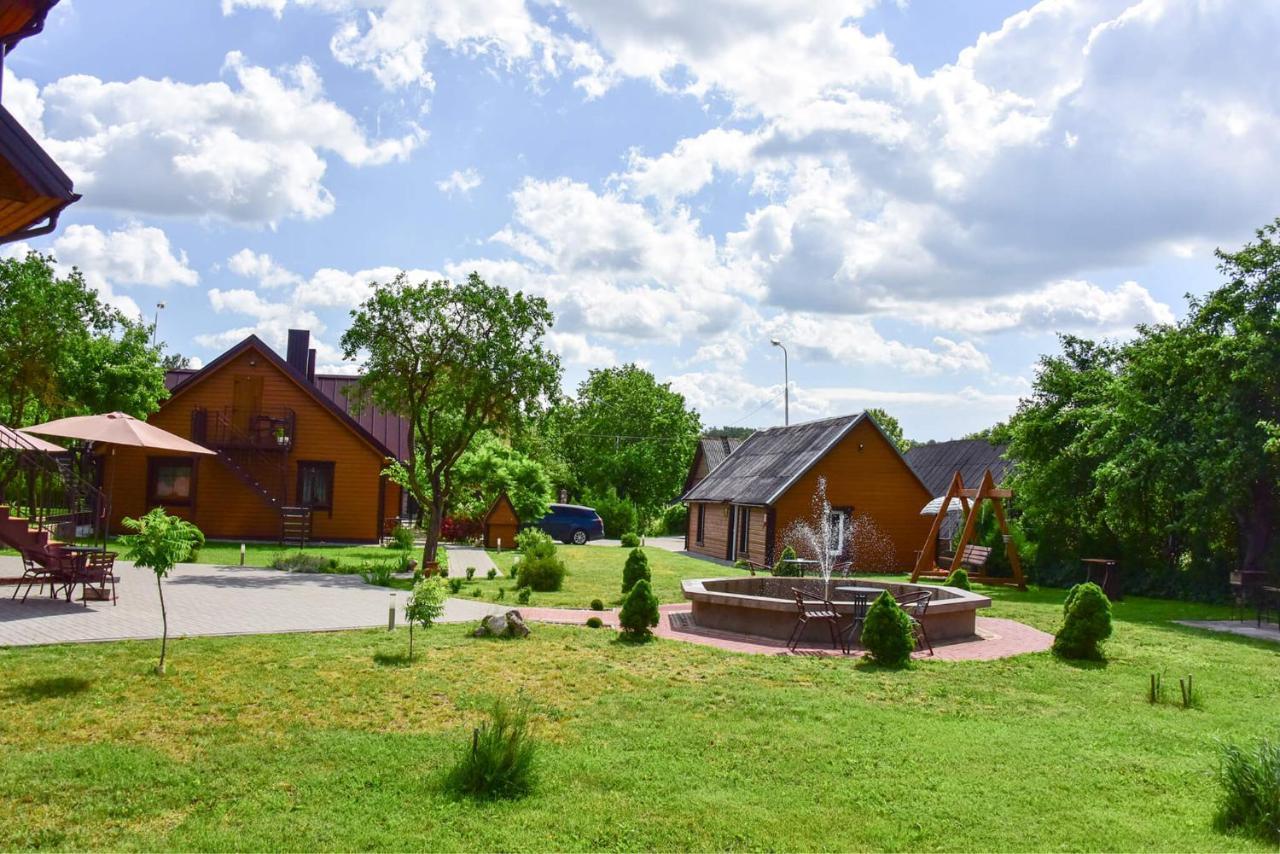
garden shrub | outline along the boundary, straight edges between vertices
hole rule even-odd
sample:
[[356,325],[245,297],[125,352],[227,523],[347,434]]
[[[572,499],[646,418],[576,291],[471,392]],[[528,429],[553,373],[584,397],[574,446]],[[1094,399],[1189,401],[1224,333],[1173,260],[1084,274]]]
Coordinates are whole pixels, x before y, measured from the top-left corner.
[[496,568],[490,567],[486,573],[486,578],[491,581],[497,577],[497,572]]
[[651,634],[651,628],[657,626],[660,618],[658,601],[651,588],[649,580],[640,577],[635,583],[623,601],[619,616],[619,622],[624,636],[634,640],[646,640]]
[[389,561],[378,560],[374,561],[366,560],[360,565],[359,574],[365,583],[376,586],[390,587],[396,570],[396,564]]
[[590,604],[590,609],[596,611],[603,611],[605,607],[601,599],[595,597]]
[[467,580],[469,581],[473,579],[476,572],[476,567],[472,566],[468,566],[465,571],[465,575]]
[[328,573],[335,572],[339,568],[337,560],[320,555],[297,552],[288,554],[275,555],[269,564],[271,568],[282,571],[300,573]]
[[398,525],[393,528],[391,535],[391,541],[389,547],[401,550],[408,551],[413,549],[415,536],[413,529]]
[[[555,591],[561,588],[566,570],[564,563],[557,555],[555,544],[548,535],[537,529],[526,529],[517,536],[517,542],[521,552],[520,560],[515,572],[518,586],[531,588],[536,591]],[[495,571],[489,578],[497,576]]]
[[442,521],[440,536],[442,540],[450,542],[473,542],[482,539],[484,530],[483,519],[470,519],[451,517],[445,517]]
[[600,628],[603,626],[603,622],[600,617],[593,616],[586,619],[586,626],[592,628]]
[[455,595],[461,591],[463,584],[463,580],[460,578],[450,578],[448,581],[448,588],[451,593]]
[[967,571],[962,567],[958,567],[949,574],[944,582],[945,586],[954,587],[968,591],[972,590]]
[[532,591],[530,587],[526,586],[520,588],[518,592],[517,598],[518,604],[526,605],[530,603]]
[[1112,634],[1111,604],[1102,589],[1095,583],[1088,582],[1072,586],[1064,603],[1064,621],[1054,640],[1053,651],[1062,658],[1073,659],[1101,660],[1103,656],[1099,644]]
[[637,581],[643,579],[651,582],[651,574],[647,557],[644,551],[639,548],[633,548],[626,560],[623,573],[622,590],[624,594],[629,592]]
[[480,598],[482,594],[482,588],[476,587],[472,589],[472,594],[471,594],[473,598]]
[[406,602],[405,614],[409,627],[409,660],[413,659],[414,626],[418,625],[425,629],[429,628],[444,614],[446,597],[444,581],[439,575],[418,580],[414,585]]
[[1241,832],[1265,841],[1272,845],[1280,845],[1280,744],[1265,738],[1250,749],[1234,745],[1223,745],[1218,781],[1221,788],[1215,822],[1221,830]]
[[605,493],[589,493],[583,497],[584,503],[594,509],[602,519],[605,536],[619,536],[625,532],[632,532],[638,530],[639,515],[638,510],[632,502],[617,495],[616,490],[611,488]]
[[688,522],[688,507],[681,503],[669,506],[663,512],[655,527],[660,534],[670,536],[686,534]]
[[481,799],[518,797],[529,792],[535,783],[535,744],[530,734],[528,706],[522,701],[513,706],[499,699],[490,710],[489,719],[474,730],[464,753],[447,775],[446,788],[457,794]]
[[790,577],[798,577],[800,574],[800,568],[794,564],[786,563],[797,558],[797,554],[794,548],[787,544],[783,549],[779,559],[775,565],[772,572],[773,576]]
[[915,644],[910,618],[886,590],[872,604],[866,614],[861,635],[862,643],[868,651],[870,658],[878,664],[889,667],[902,667],[908,663]]
[[622,534],[620,540],[621,547],[632,548],[637,548],[640,544],[640,538],[638,534],[630,531]]

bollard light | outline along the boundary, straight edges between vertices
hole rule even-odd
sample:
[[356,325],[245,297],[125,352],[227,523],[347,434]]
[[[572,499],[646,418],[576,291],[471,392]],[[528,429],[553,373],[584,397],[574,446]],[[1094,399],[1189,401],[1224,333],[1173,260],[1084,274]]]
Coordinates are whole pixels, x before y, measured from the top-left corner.
[[502,540],[500,537],[496,539],[497,551],[501,553],[502,547]]
[[246,551],[246,547],[243,542],[240,546],[240,566],[245,566]]
[[390,599],[388,615],[388,622],[387,631],[393,631],[395,627],[396,609],[396,595],[394,592],[390,594]]

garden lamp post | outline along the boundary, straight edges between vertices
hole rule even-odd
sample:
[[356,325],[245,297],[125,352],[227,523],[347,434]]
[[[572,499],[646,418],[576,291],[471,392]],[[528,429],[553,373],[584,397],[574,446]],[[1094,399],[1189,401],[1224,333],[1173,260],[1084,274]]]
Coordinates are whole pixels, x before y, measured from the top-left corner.
[[785,347],[779,339],[773,338],[770,343],[775,346],[781,349],[784,355],[784,426],[789,426],[789,374],[788,353]]
[[153,324],[152,339],[152,346],[155,346],[157,338],[158,322],[158,318],[160,311],[167,307],[164,302],[156,302]]

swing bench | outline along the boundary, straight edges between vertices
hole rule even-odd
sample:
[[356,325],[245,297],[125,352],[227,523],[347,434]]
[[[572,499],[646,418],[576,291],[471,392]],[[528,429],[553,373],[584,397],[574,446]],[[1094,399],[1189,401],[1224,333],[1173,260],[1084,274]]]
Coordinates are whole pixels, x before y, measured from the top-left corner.
[[[936,509],[934,520],[924,546],[918,553],[916,566],[911,577],[913,584],[922,576],[940,578],[961,567],[971,570],[971,580],[989,584],[1014,585],[1024,591],[1026,587],[1016,546],[1010,534],[1002,502],[1013,497],[1010,490],[996,487],[991,471],[987,469],[977,489],[966,488],[961,472],[957,471],[947,492]],[[978,508],[983,501],[991,501],[998,525],[1001,530],[1012,574],[1011,578],[986,575],[986,567],[992,552],[991,548],[972,544]],[[940,555],[938,549],[938,539],[942,524],[952,501],[958,501],[966,516],[964,526],[953,555]],[[936,500],[926,507],[924,513],[933,511]]]

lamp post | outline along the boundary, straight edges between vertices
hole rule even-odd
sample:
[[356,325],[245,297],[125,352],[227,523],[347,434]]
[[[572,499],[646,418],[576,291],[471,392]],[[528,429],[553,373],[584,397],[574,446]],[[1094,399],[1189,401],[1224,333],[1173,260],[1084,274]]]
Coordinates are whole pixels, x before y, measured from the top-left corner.
[[155,306],[155,313],[153,323],[152,344],[153,348],[156,345],[158,325],[158,318],[160,311],[164,309],[167,305],[163,302],[157,302]]
[[784,355],[784,426],[789,426],[789,372],[788,353],[785,347],[779,339],[775,338],[769,343],[781,349]]

